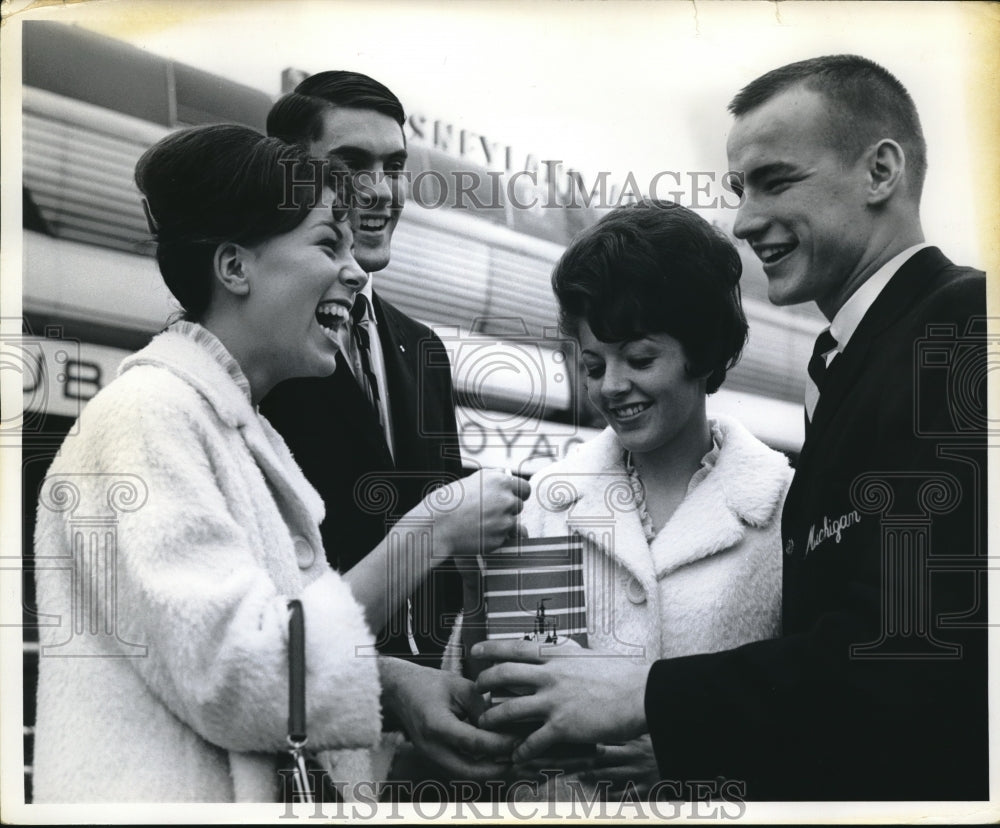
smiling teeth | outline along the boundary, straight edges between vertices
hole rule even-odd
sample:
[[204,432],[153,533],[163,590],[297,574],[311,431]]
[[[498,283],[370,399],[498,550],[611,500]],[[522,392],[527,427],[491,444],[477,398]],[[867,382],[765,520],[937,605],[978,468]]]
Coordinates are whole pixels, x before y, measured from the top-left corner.
[[639,403],[631,405],[614,408],[610,411],[617,417],[623,419],[633,416],[639,413],[649,407],[649,403]]
[[341,303],[332,302],[323,302],[318,305],[315,314],[317,322],[324,328],[331,329],[337,329],[347,321],[349,314],[348,310]]
[[360,223],[360,229],[371,231],[380,231],[385,228],[388,223],[388,219],[383,217],[384,218],[361,218]]
[[772,263],[783,257],[793,250],[796,245],[761,246],[754,249],[756,253],[763,263],[768,264]]

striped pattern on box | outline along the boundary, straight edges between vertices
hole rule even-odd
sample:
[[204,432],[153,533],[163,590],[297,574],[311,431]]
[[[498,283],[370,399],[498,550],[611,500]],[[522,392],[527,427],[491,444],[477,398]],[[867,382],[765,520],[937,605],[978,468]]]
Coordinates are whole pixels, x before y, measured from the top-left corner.
[[486,639],[529,639],[545,642],[547,636],[554,634],[558,640],[571,636],[579,644],[586,646],[586,613],[584,592],[582,554],[583,539],[576,535],[520,539],[484,556],[484,594],[486,605]]

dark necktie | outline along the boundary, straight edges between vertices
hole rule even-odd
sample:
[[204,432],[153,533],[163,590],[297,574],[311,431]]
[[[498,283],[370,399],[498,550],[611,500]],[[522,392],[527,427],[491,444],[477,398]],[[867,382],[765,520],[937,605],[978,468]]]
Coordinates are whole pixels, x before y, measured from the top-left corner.
[[379,420],[380,426],[384,427],[380,402],[380,397],[377,378],[372,368],[371,361],[371,332],[369,326],[368,302],[366,297],[358,294],[351,312],[352,321],[351,330],[360,363],[361,375],[358,380]]
[[811,421],[819,396],[822,392],[827,370],[827,360],[825,354],[837,347],[837,342],[827,328],[817,338],[807,369],[813,389],[807,388],[806,399],[806,418],[807,424]]
[[[380,426],[385,432],[385,424],[383,418],[377,378],[371,364],[371,338],[369,306],[367,298],[359,293],[351,312],[352,320],[351,329],[359,359],[363,379],[361,383],[373,408],[377,414]],[[407,597],[406,628],[408,643],[413,655],[420,655],[414,635],[413,606],[412,597]]]

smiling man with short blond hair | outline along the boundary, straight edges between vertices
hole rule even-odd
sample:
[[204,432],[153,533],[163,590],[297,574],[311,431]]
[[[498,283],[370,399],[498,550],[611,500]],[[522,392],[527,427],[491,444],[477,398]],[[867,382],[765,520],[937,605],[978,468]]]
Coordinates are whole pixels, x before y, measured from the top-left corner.
[[835,55],[790,64],[765,74],[741,90],[729,107],[736,118],[728,142],[729,167],[743,175],[742,199],[734,230],[761,258],[773,304],[815,303],[830,322],[810,365],[814,385],[805,440],[783,511],[783,636],[722,652],[659,661],[649,669],[567,651],[548,653],[520,642],[486,642],[472,654],[500,662],[479,677],[481,691],[509,684],[536,691],[487,710],[480,724],[499,728],[524,718],[544,722],[515,752],[516,761],[531,759],[558,742],[617,741],[649,731],[670,798],[697,796],[699,780],[732,780],[747,800],[979,800],[989,798],[986,630],[986,399],[985,274],[955,265],[923,239],[918,209],[927,157],[915,107],[904,87],[888,71],[861,56]]

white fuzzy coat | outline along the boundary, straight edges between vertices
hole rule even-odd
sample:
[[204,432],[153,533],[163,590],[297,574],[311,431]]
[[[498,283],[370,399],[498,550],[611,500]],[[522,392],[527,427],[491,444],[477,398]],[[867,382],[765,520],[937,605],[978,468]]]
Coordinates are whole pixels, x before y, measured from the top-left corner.
[[119,377],[90,402],[56,458],[41,491],[36,538],[37,592],[42,625],[34,767],[34,794],[36,802],[219,801],[269,801],[279,797],[274,754],[284,747],[288,714],[287,600],[298,596],[305,605],[308,733],[312,749],[361,748],[377,742],[380,731],[379,684],[371,634],[347,585],[328,567],[317,528],[324,508],[282,442],[216,358],[193,338],[169,330],[123,363]]
[[721,450],[714,467],[678,507],[650,544],[646,541],[639,514],[633,504],[620,441],[610,427],[569,456],[536,474],[531,480],[532,492],[521,519],[531,537],[559,535],[576,531],[589,538],[583,557],[590,648],[615,651],[649,663],[659,659],[723,650],[780,634],[781,564],[780,510],[792,473],[785,456],[765,446],[734,419],[721,417],[715,419],[721,435]]

